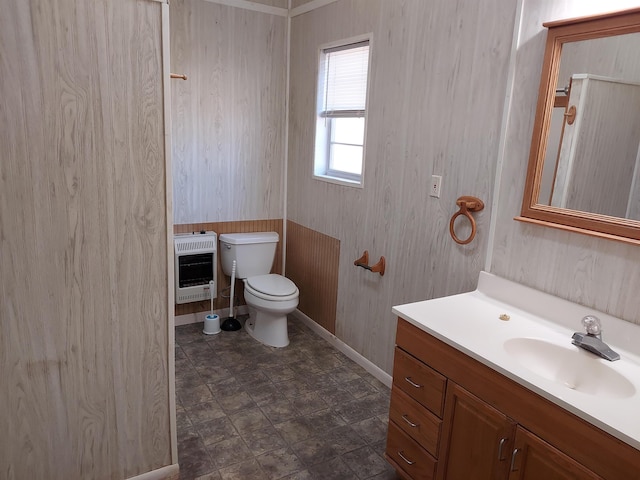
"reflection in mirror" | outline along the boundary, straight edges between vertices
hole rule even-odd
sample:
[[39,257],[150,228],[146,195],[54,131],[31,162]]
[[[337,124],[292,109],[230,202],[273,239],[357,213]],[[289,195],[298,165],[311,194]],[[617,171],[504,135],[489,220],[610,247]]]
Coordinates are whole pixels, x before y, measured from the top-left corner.
[[547,23],[548,35],[522,210],[519,220],[640,244],[640,54],[640,7],[631,10],[585,18]]
[[[554,103],[538,202],[542,204],[623,218],[640,220],[640,184],[637,180],[640,140],[640,55],[640,33],[623,35],[563,44],[556,90],[558,99]],[[570,123],[565,121],[565,108],[576,107],[576,116]]]

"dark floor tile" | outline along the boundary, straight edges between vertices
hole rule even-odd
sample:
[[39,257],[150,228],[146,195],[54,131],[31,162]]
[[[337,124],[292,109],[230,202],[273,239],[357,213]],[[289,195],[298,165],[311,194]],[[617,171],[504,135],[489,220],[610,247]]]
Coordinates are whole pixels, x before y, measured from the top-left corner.
[[193,437],[186,440],[180,441],[178,451],[179,455],[180,475],[180,479],[193,479],[199,476],[215,471],[216,467],[209,456],[205,446],[200,438]]
[[207,383],[207,384],[220,382],[222,380],[232,377],[232,373],[225,366],[221,365],[212,365],[208,366],[197,366],[196,370],[203,383]]
[[291,446],[292,449],[300,460],[307,466],[312,466],[322,462],[326,462],[338,456],[338,452],[331,445],[326,442],[324,437],[319,436],[296,443]]
[[227,467],[220,469],[219,473],[221,480],[263,480],[268,478],[256,460],[252,458],[243,462]]
[[241,437],[237,436],[205,447],[209,453],[211,458],[219,469],[243,462],[252,457],[251,452],[245,444]]
[[303,471],[296,472],[290,475],[288,475],[284,477],[282,477],[282,480],[313,480],[313,476],[311,474],[308,470],[301,470]]
[[241,434],[248,433],[248,432],[261,429],[271,425],[270,421],[258,407],[251,408],[242,410],[235,414],[229,416],[229,417],[236,429]]
[[211,399],[212,400],[195,405],[185,407],[186,412],[192,424],[197,424],[213,420],[222,417],[226,415],[220,406],[215,400]]
[[366,446],[361,448],[344,454],[342,458],[348,466],[359,479],[366,479],[384,472],[387,470],[388,463],[376,452],[370,446]]
[[228,417],[221,417],[214,420],[197,425],[195,428],[202,439],[205,445],[213,444],[239,436],[237,431]]
[[257,460],[269,479],[279,479],[286,476],[304,469],[302,462],[298,458],[290,449],[285,449],[281,449],[266,453],[257,457]]
[[331,384],[333,385],[326,385],[321,387],[317,392],[329,406],[333,406],[338,405],[345,404],[356,399],[343,385]]
[[[213,472],[209,473],[197,477],[193,480],[221,480],[222,478],[217,470]],[[178,478],[182,479],[182,475]]]
[[316,435],[322,435],[337,427],[345,425],[345,423],[343,419],[331,409],[315,412],[305,417],[306,422],[311,426]]
[[349,480],[357,478],[353,472],[340,457],[335,457],[335,458],[323,463],[318,464],[313,466],[308,469],[315,479],[330,480]]
[[282,397],[271,402],[263,403],[260,407],[263,412],[271,422],[272,424],[277,425],[289,421],[298,416],[298,413],[289,399]]
[[388,410],[389,406],[389,403],[386,396],[376,392],[375,394],[369,395],[345,404],[335,406],[334,409],[347,423],[354,423],[380,414]]
[[344,388],[348,391],[356,398],[361,398],[378,392],[378,390],[366,380],[360,377],[358,379],[354,380],[344,383]]
[[370,445],[380,443],[386,441],[388,422],[383,421],[378,417],[373,417],[350,425],[353,430]]
[[285,399],[285,397],[277,387],[271,383],[264,384],[253,386],[248,386],[244,387],[246,391],[257,405],[260,406]]
[[321,398],[321,396],[314,392],[315,393],[309,393],[295,397],[296,398],[291,399],[291,403],[297,412],[298,412],[302,415],[307,415],[318,411],[327,409],[328,407],[327,403]]
[[185,407],[196,405],[213,400],[212,394],[206,384],[201,384],[196,386],[182,387],[176,386],[176,393],[181,404]]
[[306,394],[313,393],[314,389],[302,380],[297,378],[292,381],[279,382],[275,384],[280,391],[286,398],[291,399],[301,395]]
[[254,456],[257,456],[265,453],[271,451],[286,447],[286,443],[275,428],[271,424],[261,429],[242,433],[241,436]]
[[314,435],[314,426],[304,419],[300,418],[294,418],[275,426],[278,431],[288,444],[293,444],[308,439]]
[[178,431],[184,430],[192,425],[191,421],[188,416],[187,412],[182,408],[176,410],[176,423]]
[[333,447],[335,451],[341,454],[355,450],[367,445],[366,441],[349,425],[345,425],[336,428],[322,435],[325,442]]
[[235,377],[231,376],[226,378],[221,379],[210,382],[207,382],[208,385],[215,397],[222,397],[232,395],[242,391],[244,391],[244,387],[239,383]]
[[216,399],[224,411],[229,415],[257,406],[249,394],[244,391],[240,391],[230,395],[219,397]]

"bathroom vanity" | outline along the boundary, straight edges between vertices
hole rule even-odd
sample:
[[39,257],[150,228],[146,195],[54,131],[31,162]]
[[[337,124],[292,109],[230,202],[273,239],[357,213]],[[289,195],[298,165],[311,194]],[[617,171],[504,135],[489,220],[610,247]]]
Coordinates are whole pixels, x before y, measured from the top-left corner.
[[[623,480],[640,479],[640,358],[634,349],[636,340],[640,339],[640,327],[482,272],[477,290],[470,293],[394,307],[398,321],[386,457],[402,477],[408,479],[594,479]],[[618,362],[609,362],[570,344],[572,332],[579,331],[582,316],[594,313],[602,319],[604,339],[622,355]]]

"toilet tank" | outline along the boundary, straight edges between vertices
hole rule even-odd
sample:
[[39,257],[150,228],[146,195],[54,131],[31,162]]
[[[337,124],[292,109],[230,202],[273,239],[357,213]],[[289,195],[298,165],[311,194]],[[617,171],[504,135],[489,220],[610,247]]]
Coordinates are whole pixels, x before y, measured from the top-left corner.
[[219,253],[223,271],[227,276],[231,276],[233,260],[236,260],[236,278],[242,279],[270,273],[275,256],[276,248],[280,236],[275,232],[254,232],[252,233],[232,233],[219,235],[220,246]]

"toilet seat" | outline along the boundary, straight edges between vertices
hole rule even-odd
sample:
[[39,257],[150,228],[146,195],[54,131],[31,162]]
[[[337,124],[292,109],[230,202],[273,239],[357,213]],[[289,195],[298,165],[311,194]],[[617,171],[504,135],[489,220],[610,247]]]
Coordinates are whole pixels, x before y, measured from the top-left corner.
[[281,301],[286,301],[294,299],[298,297],[299,291],[295,284],[286,277],[276,274],[267,274],[250,277],[245,280],[245,289],[255,296],[264,300]]

